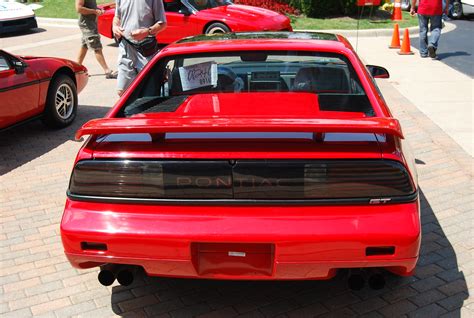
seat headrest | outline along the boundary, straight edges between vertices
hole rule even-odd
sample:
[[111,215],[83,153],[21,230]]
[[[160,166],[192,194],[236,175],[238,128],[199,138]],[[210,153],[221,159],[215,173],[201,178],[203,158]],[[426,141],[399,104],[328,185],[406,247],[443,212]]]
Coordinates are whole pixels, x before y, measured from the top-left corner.
[[319,92],[323,91],[330,92],[334,92],[349,93],[349,83],[347,74],[345,69],[338,67],[323,66],[319,67],[311,67],[301,68],[297,73],[294,84],[294,91],[302,91]]
[[315,92],[317,89],[316,83],[320,75],[320,71],[318,67],[305,67],[307,68],[302,68],[297,72],[294,83],[294,91],[306,91]]
[[178,68],[177,68],[173,70],[171,74],[171,78],[170,95],[174,96],[179,95],[183,93],[182,86],[181,82]]

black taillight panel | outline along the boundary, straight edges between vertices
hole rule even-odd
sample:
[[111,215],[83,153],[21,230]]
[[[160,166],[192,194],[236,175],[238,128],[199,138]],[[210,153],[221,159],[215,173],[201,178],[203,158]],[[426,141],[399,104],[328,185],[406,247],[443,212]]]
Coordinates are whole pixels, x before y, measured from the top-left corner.
[[105,197],[152,199],[203,199],[258,200],[304,200],[327,199],[377,198],[397,197],[411,195],[416,191],[405,167],[399,162],[387,160],[237,160],[233,162],[225,160],[189,160],[185,161],[175,160],[87,160],[78,162],[71,178],[69,193],[73,195]]
[[92,196],[136,198],[171,199],[189,198],[232,199],[232,184],[231,167],[227,161],[158,161],[136,160],[85,160],[77,163],[71,178],[69,193],[74,194]]

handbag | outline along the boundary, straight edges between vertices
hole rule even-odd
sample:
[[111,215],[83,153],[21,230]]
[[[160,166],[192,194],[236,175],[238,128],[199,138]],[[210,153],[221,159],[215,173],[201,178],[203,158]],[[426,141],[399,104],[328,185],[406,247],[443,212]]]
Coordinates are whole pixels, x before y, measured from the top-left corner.
[[158,43],[155,37],[153,36],[147,36],[146,38],[139,42],[133,42],[124,37],[122,38],[133,47],[142,55],[145,57],[149,57],[154,55],[159,49]]

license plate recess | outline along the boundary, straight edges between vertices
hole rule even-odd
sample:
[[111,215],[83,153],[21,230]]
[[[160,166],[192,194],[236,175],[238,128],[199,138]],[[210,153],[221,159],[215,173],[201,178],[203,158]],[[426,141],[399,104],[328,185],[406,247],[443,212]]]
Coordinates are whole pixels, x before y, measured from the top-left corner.
[[191,243],[192,260],[197,272],[201,276],[212,276],[216,275],[237,276],[272,276],[274,260],[274,245],[265,243]]

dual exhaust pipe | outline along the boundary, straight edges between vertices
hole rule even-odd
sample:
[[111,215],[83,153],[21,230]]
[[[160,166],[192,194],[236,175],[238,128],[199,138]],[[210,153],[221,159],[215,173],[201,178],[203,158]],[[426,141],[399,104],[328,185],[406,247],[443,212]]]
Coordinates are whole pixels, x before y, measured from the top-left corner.
[[101,269],[98,275],[98,281],[104,286],[109,286],[113,284],[116,279],[121,286],[128,286],[132,284],[134,280],[135,271],[131,268],[126,266],[108,265],[104,265],[106,266],[101,266]]
[[[133,267],[108,264],[110,265],[101,266],[101,269],[98,275],[98,279],[100,283],[104,286],[109,286],[113,284],[116,279],[121,286],[128,286],[132,284],[134,280],[135,272]],[[363,289],[365,285],[366,281],[365,277],[360,273],[353,273],[349,275],[348,281],[348,286],[351,290],[358,291]],[[372,275],[368,279],[368,284],[371,289],[375,290],[379,290],[385,288],[385,279],[383,275],[377,273]]]
[[[361,273],[357,273],[353,274],[350,274],[349,278],[348,279],[348,286],[351,290],[358,291],[363,289],[364,288],[366,279],[365,278]],[[369,287],[374,290],[379,290],[384,288],[385,286],[385,280],[384,276],[378,273],[377,273],[370,276],[369,275],[368,283]]]

